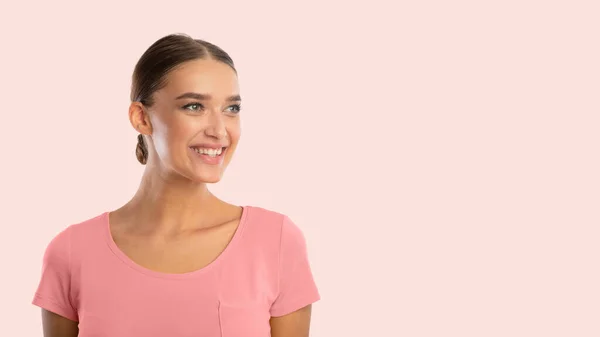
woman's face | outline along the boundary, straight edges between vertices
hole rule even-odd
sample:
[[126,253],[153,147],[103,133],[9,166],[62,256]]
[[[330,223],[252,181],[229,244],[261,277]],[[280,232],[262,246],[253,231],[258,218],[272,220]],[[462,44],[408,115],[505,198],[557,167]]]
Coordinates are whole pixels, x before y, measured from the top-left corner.
[[240,99],[237,75],[231,67],[219,61],[200,59],[184,63],[169,73],[165,87],[153,94],[154,103],[148,110],[147,118],[151,133],[149,151],[154,158],[147,163],[150,165],[156,165],[196,182],[214,183],[220,180],[235,151],[241,134],[239,112]]

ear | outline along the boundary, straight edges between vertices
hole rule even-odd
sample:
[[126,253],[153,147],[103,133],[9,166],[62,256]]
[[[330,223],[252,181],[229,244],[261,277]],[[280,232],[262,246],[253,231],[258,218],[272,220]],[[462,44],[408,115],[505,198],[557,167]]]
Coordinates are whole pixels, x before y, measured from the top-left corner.
[[145,135],[152,135],[152,126],[145,107],[142,103],[138,102],[132,102],[129,108],[129,116],[130,122],[134,129],[139,133]]

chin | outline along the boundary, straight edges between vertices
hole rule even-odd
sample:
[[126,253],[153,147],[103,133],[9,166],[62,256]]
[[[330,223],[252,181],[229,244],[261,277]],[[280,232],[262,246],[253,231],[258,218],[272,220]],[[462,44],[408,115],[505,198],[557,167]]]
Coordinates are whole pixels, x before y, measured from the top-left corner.
[[205,173],[201,174],[194,174],[192,180],[197,183],[208,183],[210,184],[219,182],[222,178],[223,177],[219,174],[208,174]]

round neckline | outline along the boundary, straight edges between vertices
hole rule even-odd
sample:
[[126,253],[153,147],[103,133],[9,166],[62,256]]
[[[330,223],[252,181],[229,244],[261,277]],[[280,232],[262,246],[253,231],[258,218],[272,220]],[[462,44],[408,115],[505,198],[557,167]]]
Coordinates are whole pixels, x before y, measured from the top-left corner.
[[110,216],[110,210],[103,213],[103,221],[105,236],[108,245],[113,254],[128,266],[140,273],[153,277],[167,279],[186,279],[198,277],[210,271],[220,264],[235,247],[235,246],[240,239],[243,231],[246,226],[247,219],[251,206],[239,206],[242,207],[242,212],[238,226],[230,241],[220,254],[211,262],[207,265],[199,269],[184,273],[165,273],[149,269],[139,264],[134,261],[118,247],[111,233]]

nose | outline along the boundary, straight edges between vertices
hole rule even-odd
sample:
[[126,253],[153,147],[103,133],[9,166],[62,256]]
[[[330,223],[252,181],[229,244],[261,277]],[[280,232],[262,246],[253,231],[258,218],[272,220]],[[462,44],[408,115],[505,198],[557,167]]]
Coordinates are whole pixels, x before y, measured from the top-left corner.
[[219,113],[210,113],[207,122],[207,126],[205,130],[205,134],[210,137],[213,137],[219,139],[223,139],[227,136],[227,132],[226,127],[221,114]]

